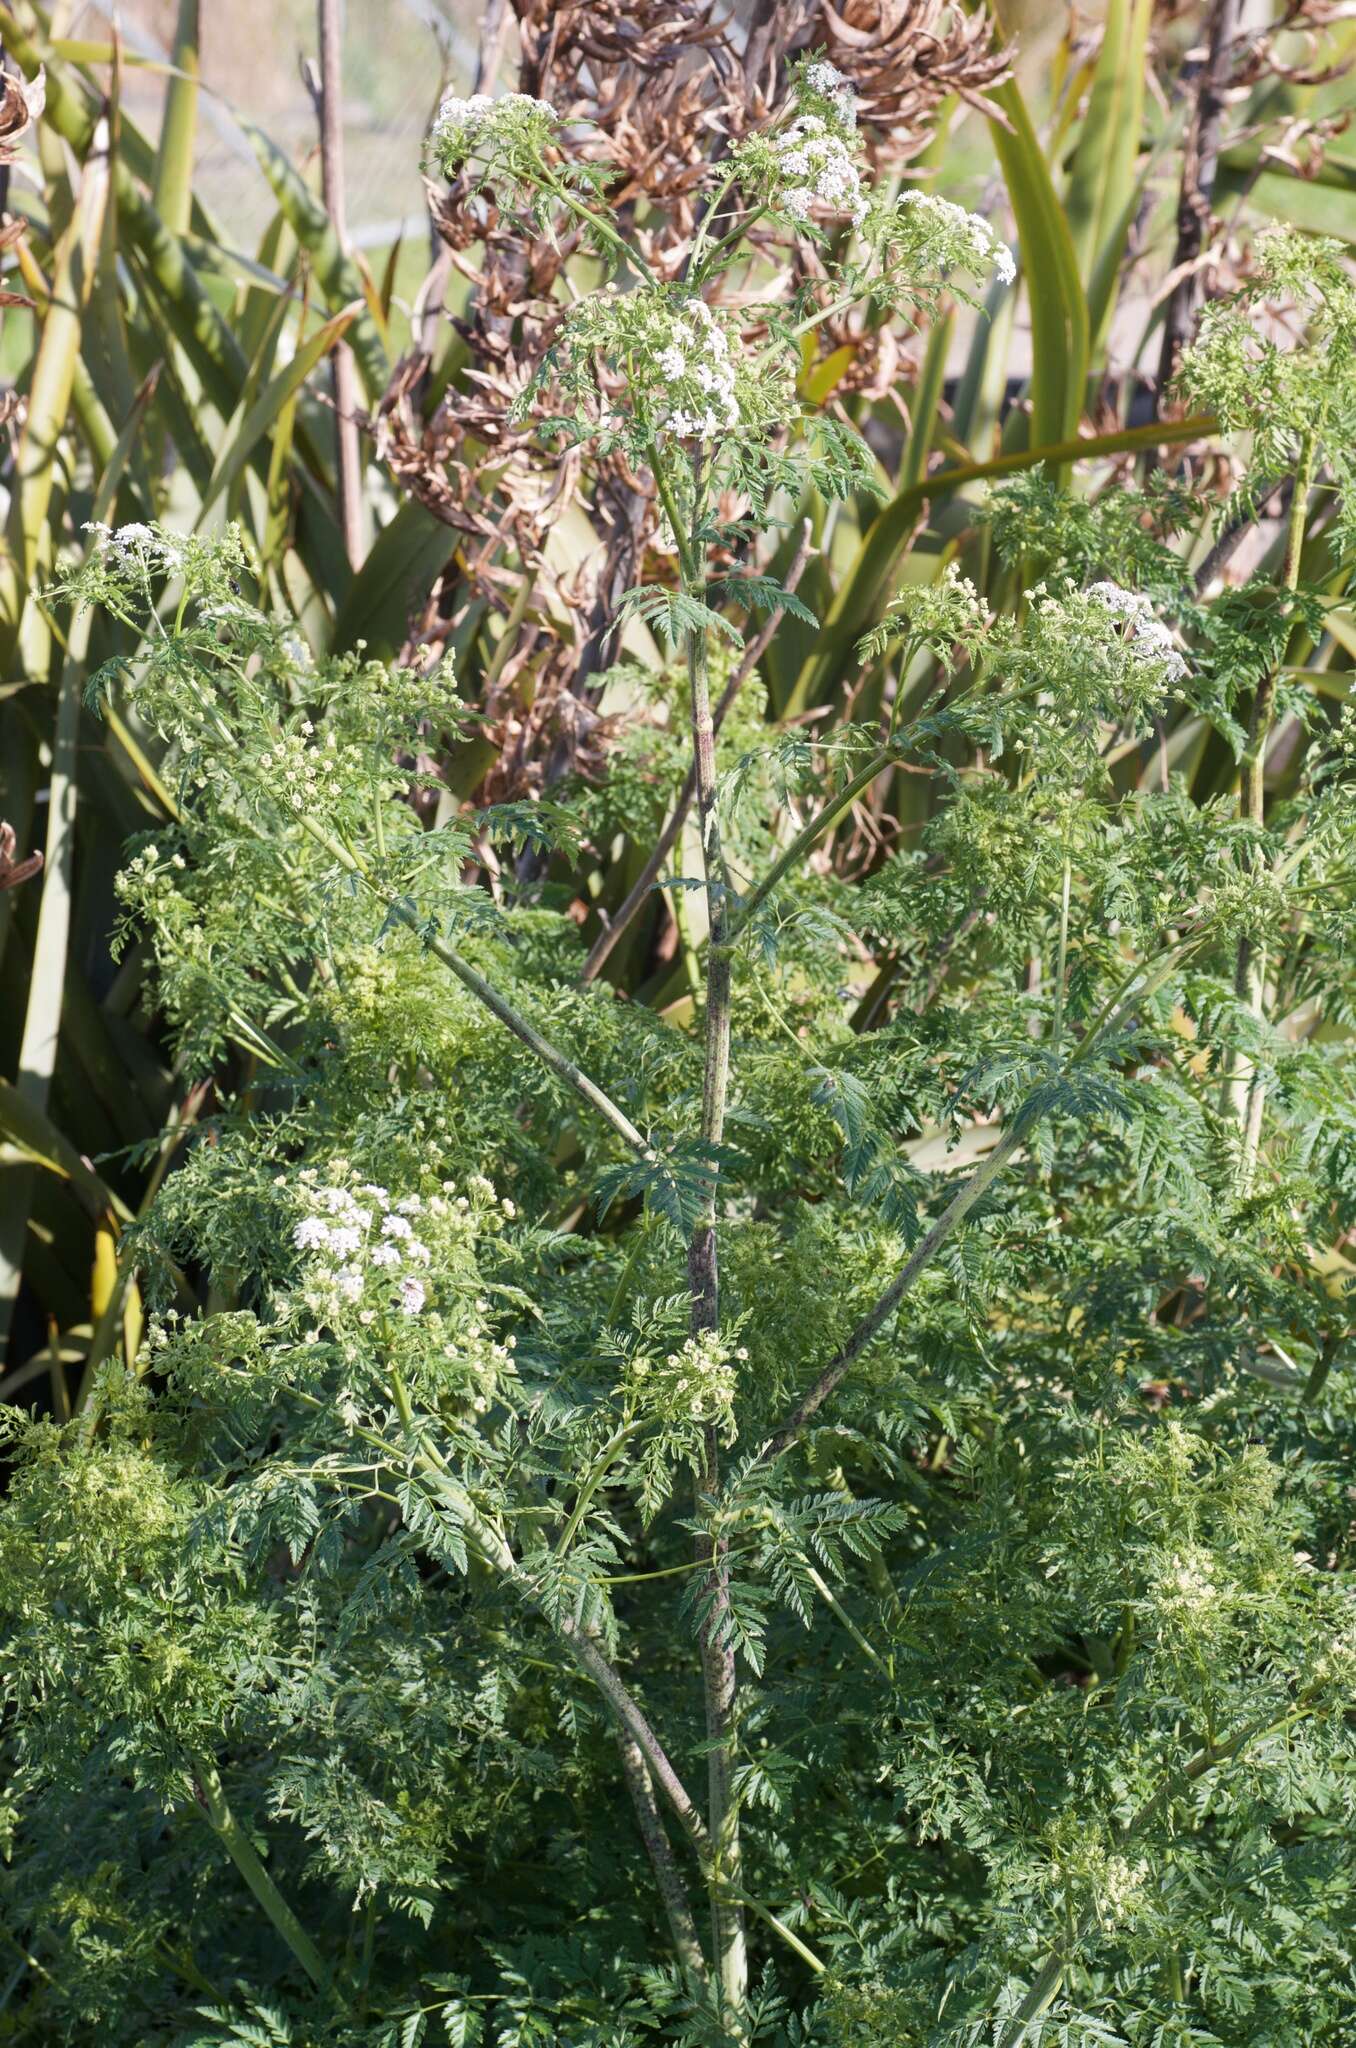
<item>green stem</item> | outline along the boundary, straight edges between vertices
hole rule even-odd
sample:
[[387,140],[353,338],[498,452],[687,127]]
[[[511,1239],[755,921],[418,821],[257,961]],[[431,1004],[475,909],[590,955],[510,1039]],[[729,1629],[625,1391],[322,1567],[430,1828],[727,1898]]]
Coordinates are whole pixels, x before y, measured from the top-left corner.
[[742,904],[731,928],[730,940],[737,938],[752,917],[784,877],[824,833],[830,830],[883,770],[897,763],[901,750],[897,743],[892,743],[874,754],[860,772],[804,826]]
[[1071,862],[1066,852],[1062,869],[1061,906],[1056,972],[1052,1037],[1053,1051],[1058,1054],[1061,1047],[1063,1034],[1071,885]]
[[[1282,665],[1278,663],[1261,679],[1255,695],[1249,737],[1240,772],[1239,816],[1261,833],[1265,820],[1265,763],[1274,717],[1275,692]],[[1265,1084],[1252,1059],[1241,1051],[1233,1060],[1226,1088],[1227,1104],[1242,1133],[1237,1182],[1239,1195],[1249,1195],[1255,1177],[1266,1098]],[[1293,594],[1298,586],[1308,506],[1316,455],[1314,434],[1306,432],[1300,443],[1288,521],[1282,577],[1282,589]],[[1237,996],[1259,1021],[1265,1014],[1266,948],[1245,935],[1239,942],[1235,981]]]
[[396,920],[405,925],[443,965],[547,1067],[589,1104],[640,1158],[649,1161],[655,1156],[648,1142],[621,1109],[571,1059],[552,1044],[445,940],[422,926],[416,911],[378,883],[358,856],[317,823],[303,816],[300,822],[310,837],[366,886]]
[[555,1554],[558,1561],[567,1555],[590,1504],[604,1480],[617,1452],[628,1439],[644,1426],[642,1419],[632,1419],[615,1432],[594,1461],[579,1491],[577,1499],[556,1547]]
[[841,313],[850,310],[859,303],[862,297],[861,288],[854,292],[839,298],[802,321],[789,330],[787,338],[793,340],[810,331]]
[[[718,215],[720,206],[735,181],[737,172],[733,167],[728,170],[706,207],[688,261],[687,269],[690,277],[698,277],[698,266],[706,246],[709,228]],[[712,249],[712,261],[717,257],[730,240],[728,235]],[[745,231],[747,223],[741,223],[740,227],[731,232],[737,237]]]
[[[595,978],[647,899],[684,827],[696,792],[695,766],[690,766],[672,810],[632,888],[611,921],[592,946],[581,975],[584,982]],[[741,688],[765,652],[784,613],[784,606],[774,606],[756,637],[747,644],[714,709],[713,724],[717,735]],[[810,520],[804,521],[797,550],[785,576],[783,587],[788,595],[794,592],[813,551],[810,538]]]
[[[1222,1745],[1206,1744],[1177,1773],[1165,1779],[1158,1789],[1116,1833],[1116,1846],[1124,1847],[1165,1810],[1173,1798],[1209,1772],[1240,1757],[1253,1742],[1279,1730],[1311,1711],[1309,1698],[1303,1694],[1297,1702],[1282,1712],[1259,1716]],[[1086,1941],[1097,1922],[1096,1908],[1088,1908],[1072,1928],[1066,1950],[1051,1952],[999,2040],[998,2048],[1022,2048],[1033,2022],[1044,2012],[1057,1995],[1074,1950]]]
[[[897,701],[891,716],[891,737],[870,758],[860,772],[805,825],[742,904],[732,923],[731,940],[737,938],[759,907],[818,838],[835,825],[880,773],[897,764],[906,756],[915,733],[940,692],[934,691],[903,732],[893,730],[900,708]],[[952,700],[953,709],[978,695],[984,680],[981,674]],[[1033,693],[1038,684],[1008,693],[1008,702]],[[905,648],[916,644],[911,640],[904,641]]]
[[[592,1639],[569,1614],[557,1615],[544,1605],[501,1534],[482,1515],[465,1486],[453,1476],[445,1460],[421,1437],[408,1393],[399,1374],[393,1370],[388,1375],[397,1412],[415,1442],[414,1461],[431,1478],[434,1507],[451,1515],[478,1556],[521,1594],[559,1638],[580,1668],[598,1687],[623,1729],[636,1741],[659,1789],[663,1792],[705,1866],[710,1852],[706,1828],[644,1715],[619,1676]],[[382,1448],[389,1459],[392,1449],[374,1432],[356,1432]],[[319,1399],[294,1388],[293,1392],[308,1405],[321,1406]]]
[[768,1926],[818,1975],[824,1975],[828,1966],[783,1921],[758,1899],[747,1893],[727,1893],[726,1897],[748,1907],[755,1916]]
[[891,1675],[885,1662],[843,1606],[819,1571],[812,1566],[807,1566],[809,1577],[826,1604],[859,1648],[881,1671],[888,1679]]
[[[771,210],[764,204],[742,216],[738,224],[711,247],[708,259],[708,275],[710,265],[714,264],[724,252],[746,236],[755,223]],[[728,181],[718,197],[723,195],[730,181]]]
[[564,186],[550,180],[543,188],[578,219],[586,224],[640,274],[649,285],[657,288],[659,279],[646,261],[605,218],[595,213]]
[[523,565],[520,586],[504,622],[502,630],[482,673],[480,685],[482,702],[488,698],[513,650],[518,632],[527,614],[534,587],[534,580],[530,570]]
[[1298,1404],[1301,1409],[1313,1406],[1321,1396],[1346,1332],[1334,1332],[1327,1333],[1323,1340],[1308,1377],[1300,1394]]
[[[742,2017],[747,1997],[747,1951],[743,1915],[738,1901],[742,1866],[738,1810],[732,1792],[737,1663],[727,1638],[728,1574],[726,1539],[704,1530],[697,1538],[696,1555],[707,1567],[707,1613],[699,1634],[708,1739],[708,1831],[713,1846],[710,1898],[714,1950],[723,2006],[734,2033],[742,2038]],[[697,805],[709,927],[705,999],[705,1052],[701,1132],[704,1143],[713,1150],[722,1144],[729,1079],[731,1028],[731,960],[728,930],[729,885],[721,841],[707,643],[703,634],[688,636],[690,706]],[[718,1181],[714,1168],[687,1251],[692,1335],[699,1339],[719,1329]],[[707,1426],[700,1495],[713,1500],[720,1484],[719,1440],[714,1426]],[[686,580],[690,594],[698,594],[694,544],[689,544]]]
[[[777,1458],[787,1449],[887,1321],[936,1254],[1005,1167],[1045,1111],[1039,1097],[1026,1101],[986,1162],[959,1191],[917,1245],[896,1278],[856,1326],[840,1351],[832,1358],[789,1417],[759,1448],[759,1462]],[[1193,951],[1206,943],[1207,934],[1198,932],[1171,950],[1165,962],[1150,976],[1137,968],[1107,1001],[1097,1022],[1085,1035],[1068,1064],[1077,1065],[1090,1057],[1100,1043],[1131,1009],[1154,993]]]
[[891,1316],[940,1249],[1005,1168],[1043,1112],[1039,1104],[1027,1103],[1018,1113],[985,1162],[964,1185],[918,1243],[895,1279],[861,1320],[782,1425],[763,1444],[759,1456],[765,1460],[778,1456],[794,1441]]
[[662,458],[651,445],[651,467],[658,493],[674,537],[684,582],[688,585],[690,593],[704,600],[700,567],[684,529],[680,512]]
[[[466,1488],[453,1476],[446,1460],[420,1435],[419,1422],[400,1374],[392,1370],[388,1375],[394,1405],[402,1423],[415,1439],[414,1462],[428,1480],[425,1497],[435,1512],[450,1515],[480,1561],[504,1578],[559,1638],[583,1673],[597,1685],[623,1733],[633,1738],[654,1782],[685,1830],[704,1876],[711,1870],[711,1842],[703,1822],[641,1710],[607,1657],[569,1615],[558,1619],[540,1602],[529,1578],[513,1556],[505,1539],[479,1511]],[[351,1433],[380,1452],[382,1463],[394,1469],[408,1469],[408,1459],[379,1432],[359,1426]],[[287,1389],[290,1396],[312,1411],[328,1410],[328,1400],[294,1384]],[[803,1945],[763,1906],[760,1914],[801,1954]],[[218,1362],[217,1370],[240,1379],[249,1377],[243,1370]]]
[[[1254,703],[1248,743],[1241,768],[1240,815],[1260,828],[1264,820],[1264,781],[1265,757],[1273,720],[1275,687],[1281,667],[1279,663],[1260,681]],[[1300,445],[1288,520],[1281,588],[1292,595],[1298,586],[1309,498],[1312,485],[1315,456],[1314,438],[1308,433]]]
[[201,1762],[194,1765],[192,1787],[195,1800],[260,1907],[317,1989],[330,1989],[330,1975],[318,1950],[278,1888],[228,1804],[218,1774],[211,1765]]
[[[423,928],[414,909],[378,883],[354,849],[341,842],[315,820],[303,814],[298,821],[306,833],[368,889],[393,917],[410,929],[442,964],[550,1070],[596,1111],[641,1160],[652,1161],[655,1155],[646,1138],[596,1083],[541,1033],[452,947],[438,935]],[[238,754],[242,748],[209,697],[203,707],[228,749]]]

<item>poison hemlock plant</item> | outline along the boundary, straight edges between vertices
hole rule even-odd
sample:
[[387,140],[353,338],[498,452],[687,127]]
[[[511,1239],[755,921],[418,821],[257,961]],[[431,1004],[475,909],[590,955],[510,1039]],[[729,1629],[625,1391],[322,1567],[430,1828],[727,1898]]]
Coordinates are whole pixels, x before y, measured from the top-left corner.
[[[313,658],[261,606],[244,542],[103,529],[58,594],[112,614],[136,648],[97,675],[93,694],[163,742],[176,820],[133,848],[118,887],[189,1073],[216,1076],[215,1109],[127,1246],[155,1306],[137,1374],[107,1363],[67,1427],[8,1415],[15,1474],[0,1520],[8,1747],[6,1925],[32,1992],[0,2037],[124,2044],[620,2044],[1339,2043],[1352,2036],[1353,1986],[1349,1306],[1317,1251],[1356,1227],[1349,923],[1356,725],[1312,717],[1291,654],[1324,620],[1293,546],[1280,579],[1203,601],[1174,567],[1172,493],[1090,507],[1037,480],[994,494],[989,531],[1020,592],[996,613],[954,565],[903,591],[859,649],[880,716],[768,744],[747,715],[715,728],[750,616],[795,605],[751,552],[806,486],[830,498],[873,488],[874,460],[846,420],[799,416],[800,344],[837,307],[926,313],[953,271],[1009,267],[985,222],[864,185],[845,82],[810,59],[784,114],[710,173],[710,203],[681,281],[656,276],[542,104],[450,102],[431,146],[537,234],[567,215],[607,273],[573,305],[521,408],[551,436],[615,451],[655,481],[674,572],[628,597],[684,667],[652,685],[687,710],[696,817],[683,930],[691,1015],[661,1016],[590,985],[576,923],[522,890],[464,879],[476,837],[521,843],[524,819],[432,805],[438,755],[471,727],[451,670]],[[1264,467],[1282,451],[1304,496],[1331,459],[1303,350],[1327,355],[1334,422],[1354,403],[1332,252],[1287,241],[1268,260],[1318,324],[1270,376]],[[1295,796],[1266,808],[1130,786],[1120,770],[1176,701],[1231,739],[1256,790],[1276,709],[1304,707],[1309,730]],[[922,834],[849,884],[820,860],[828,836],[881,775],[927,774],[940,799]],[[1184,376],[1213,403],[1252,345],[1238,315],[1206,328]],[[533,842],[567,849],[606,791],[544,807]],[[889,961],[870,1030],[851,978],[863,956]]]

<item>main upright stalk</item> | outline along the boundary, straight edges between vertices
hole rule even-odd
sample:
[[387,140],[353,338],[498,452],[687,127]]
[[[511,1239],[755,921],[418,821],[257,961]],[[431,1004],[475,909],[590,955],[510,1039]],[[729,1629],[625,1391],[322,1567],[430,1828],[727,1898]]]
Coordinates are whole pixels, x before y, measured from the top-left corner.
[[[705,1590],[709,1604],[700,1635],[708,1742],[708,1826],[712,1844],[711,1909],[714,1953],[723,2002],[734,2037],[742,2038],[742,2018],[747,1992],[747,1956],[743,1912],[737,1900],[742,1880],[738,1816],[732,1797],[733,1723],[737,1680],[734,1650],[720,1641],[728,1608],[726,1539],[705,1533],[697,1538],[697,1556],[707,1567]],[[707,1146],[718,1147],[723,1139],[730,1061],[730,970],[728,892],[717,807],[714,727],[710,700],[707,643],[704,634],[689,634],[687,643],[696,793],[709,923],[705,996],[705,1062],[701,1132]],[[698,1337],[719,1328],[719,1268],[716,1223],[718,1184],[713,1160],[711,1178],[688,1249],[692,1335]],[[710,1498],[720,1483],[719,1444],[715,1426],[707,1425],[701,1493]]]
[[[1262,831],[1265,820],[1265,763],[1273,722],[1278,666],[1269,670],[1259,683],[1254,702],[1248,742],[1240,767],[1239,816]],[[1228,1084],[1228,1102],[1241,1133],[1238,1187],[1244,1197],[1251,1193],[1258,1158],[1266,1096],[1265,1082],[1248,1056],[1240,1053],[1233,1062]],[[1292,595],[1298,587],[1308,502],[1314,472],[1314,438],[1306,433],[1300,444],[1288,522],[1281,588]],[[1259,1020],[1264,1016],[1267,966],[1266,949],[1245,936],[1239,942],[1235,982],[1236,994]]]

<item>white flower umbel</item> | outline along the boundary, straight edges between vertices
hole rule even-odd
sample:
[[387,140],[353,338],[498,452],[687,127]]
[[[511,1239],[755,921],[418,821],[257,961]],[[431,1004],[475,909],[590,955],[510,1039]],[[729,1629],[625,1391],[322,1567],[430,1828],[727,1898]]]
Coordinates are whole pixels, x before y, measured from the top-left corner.
[[771,142],[778,186],[773,195],[774,204],[795,219],[804,221],[817,211],[833,215],[846,215],[859,224],[867,214],[867,202],[862,186],[860,171],[847,140],[816,113],[799,116]]
[[465,99],[448,93],[441,103],[429,134],[429,153],[449,177],[473,158],[487,165],[498,158],[513,156],[524,150],[536,156],[553,141],[558,117],[551,103],[513,92],[496,99],[480,93]]
[[911,189],[873,216],[870,237],[891,269],[921,283],[958,271],[982,281],[991,274],[1004,284],[1012,283],[1017,273],[1013,254],[984,217],[942,198]]
[[859,659],[874,659],[896,642],[931,645],[947,668],[952,666],[952,649],[959,648],[969,656],[980,646],[992,620],[972,580],[963,575],[957,562],[951,562],[935,582],[906,585],[892,601],[883,621],[858,643]]
[[652,440],[709,441],[752,434],[760,437],[786,416],[793,393],[786,366],[767,355],[754,359],[744,351],[737,322],[696,295],[671,287],[640,287],[624,293],[609,291],[594,294],[571,309],[563,325],[556,371],[563,388],[597,405],[575,415],[575,432],[598,432],[608,440],[625,442],[639,455]]
[[362,1308],[364,1322],[378,1306],[394,1307],[407,1316],[420,1314],[427,1302],[427,1283],[419,1269],[429,1267],[431,1253],[415,1235],[407,1214],[423,1210],[418,1198],[405,1198],[397,1211],[386,1190],[370,1183],[355,1190],[344,1184],[320,1183],[304,1174],[298,1185],[303,1212],[292,1231],[295,1248],[308,1255],[304,1297],[309,1310],[322,1320],[329,1320],[346,1308]]
[[1112,616],[1126,622],[1125,641],[1137,660],[1156,666],[1167,682],[1176,683],[1185,679],[1189,673],[1187,663],[1176,647],[1169,629],[1158,620],[1148,599],[1141,593],[1130,592],[1105,579],[1091,586],[1086,594],[1105,608]]
[[717,1427],[726,1442],[734,1441],[733,1405],[737,1389],[737,1365],[748,1358],[747,1350],[731,1342],[730,1336],[709,1331],[687,1338],[680,1348],[661,1359],[639,1355],[630,1361],[625,1390],[629,1397],[647,1412],[671,1424]]
[[200,609],[225,607],[238,601],[244,581],[252,574],[239,527],[233,524],[220,535],[177,534],[159,523],[132,521],[117,528],[95,520],[84,525],[89,547],[80,566],[48,587],[48,598],[68,597],[80,607],[98,605],[144,630],[152,583],[181,580],[193,593]]
[[811,224],[814,217],[847,218],[859,225],[869,212],[856,129],[855,92],[849,80],[824,58],[810,58],[792,74],[794,101],[789,118],[740,141],[729,159],[745,189],[756,192],[764,208],[797,224]]
[[1222,1608],[1230,1596],[1230,1587],[1222,1578],[1215,1558],[1200,1545],[1188,1543],[1167,1557],[1152,1589],[1152,1602],[1164,1624],[1170,1629],[1190,1632],[1206,1628],[1220,1617]]
[[182,539],[160,527],[133,521],[115,529],[102,522],[86,522],[83,530],[92,536],[91,547],[112,564],[125,570],[155,573],[171,573],[181,568],[184,558],[184,543]]
[[845,128],[854,129],[857,121],[856,94],[852,82],[827,59],[817,58],[809,62],[801,75],[802,97],[826,101],[834,116]]

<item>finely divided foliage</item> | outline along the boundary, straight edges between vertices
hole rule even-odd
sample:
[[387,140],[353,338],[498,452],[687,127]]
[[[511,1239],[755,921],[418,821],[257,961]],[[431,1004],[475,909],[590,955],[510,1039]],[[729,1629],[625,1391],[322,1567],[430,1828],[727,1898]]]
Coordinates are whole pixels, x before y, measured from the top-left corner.
[[[641,2048],[984,2048],[1345,2043],[1356,2032],[1350,1319],[1340,1242],[1356,1225],[1356,1086],[1349,1041],[1356,721],[1318,713],[1302,679],[1351,530],[1352,285],[1334,246],[1275,237],[1237,301],[1212,307],[1182,367],[1183,390],[1253,436],[1226,516],[1254,522],[1279,483],[1300,509],[1278,566],[1213,597],[1173,544],[1198,511],[1185,484],[1077,498],[1043,475],[993,490],[987,596],[949,559],[901,587],[860,641],[861,701],[852,721],[768,728],[748,705],[721,723],[752,612],[813,616],[767,565],[792,509],[876,490],[877,460],[849,421],[803,401],[808,336],[847,310],[905,323],[1013,266],[987,220],[869,182],[847,79],[811,54],[767,123],[713,163],[683,274],[657,276],[551,106],[520,95],[443,102],[429,154],[532,236],[571,226],[597,260],[520,404],[547,444],[601,448],[652,480],[666,514],[652,574],[624,599],[674,660],[643,685],[671,714],[646,737],[675,791],[690,762],[695,816],[664,874],[686,988],[662,1013],[599,987],[549,866],[636,798],[624,740],[614,783],[474,815],[451,800],[436,763],[477,732],[450,661],[315,657],[268,608],[246,537],[97,524],[47,602],[117,620],[129,648],[92,678],[91,703],[160,747],[172,821],[136,842],[118,879],[126,945],[146,949],[185,1074],[216,1077],[213,1111],[123,1245],[153,1308],[135,1368],[109,1358],[67,1425],[5,1410],[14,1474],[0,1517],[12,1968],[34,1986],[0,2039],[257,2048]],[[821,858],[829,836],[883,777],[924,777],[937,802],[853,882]],[[1242,795],[1194,802],[1164,752],[1159,787],[1126,772],[1181,710],[1238,760]],[[1284,800],[1263,801],[1268,743],[1284,715],[1301,763]],[[1310,492],[1332,487],[1317,563],[1301,545]],[[1264,325],[1278,295],[1292,310],[1283,346]]]

